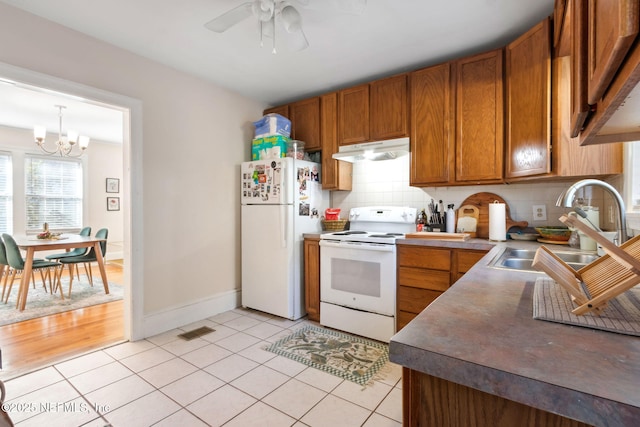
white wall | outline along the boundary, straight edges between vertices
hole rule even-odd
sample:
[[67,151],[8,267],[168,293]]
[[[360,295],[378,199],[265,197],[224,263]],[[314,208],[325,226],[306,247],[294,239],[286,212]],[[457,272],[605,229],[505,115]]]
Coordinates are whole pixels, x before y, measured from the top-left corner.
[[[0,8],[0,39],[12,41],[0,46],[0,62],[140,101],[142,108],[140,130],[142,139],[130,141],[142,158],[133,158],[132,165],[140,170],[124,170],[125,194],[130,190],[132,200],[141,202],[132,215],[131,232],[132,259],[131,272],[134,304],[141,304],[143,315],[143,331],[134,332],[134,338],[156,333],[211,315],[211,311],[235,304],[240,286],[240,260],[238,176],[239,163],[249,159],[253,120],[260,117],[266,106],[210,83],[159,64],[1,3]],[[135,185],[129,189],[127,179],[130,172]]]
[[[563,225],[558,219],[563,213],[568,213],[570,209],[555,206],[558,196],[570,185],[578,179],[559,182],[529,183],[502,185],[463,186],[417,188],[409,186],[409,155],[395,160],[372,162],[358,162],[353,164],[353,188],[352,192],[336,191],[332,192],[332,206],[340,208],[344,218],[352,207],[381,205],[414,207],[419,209],[426,208],[432,197],[436,202],[443,200],[444,206],[452,202],[456,210],[461,207],[461,203],[470,195],[481,192],[489,192],[501,196],[509,206],[512,220],[517,221],[527,221],[530,226],[555,225]],[[546,205],[547,221],[534,221],[532,205]],[[596,206],[604,206],[603,192],[596,189],[591,196],[592,204]],[[602,214],[602,227],[607,228]]]

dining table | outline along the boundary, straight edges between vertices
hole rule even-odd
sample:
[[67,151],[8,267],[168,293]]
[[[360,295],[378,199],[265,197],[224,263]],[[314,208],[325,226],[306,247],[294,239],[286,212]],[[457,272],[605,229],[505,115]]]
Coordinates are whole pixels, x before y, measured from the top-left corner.
[[41,251],[64,250],[69,250],[77,248],[94,248],[97,262],[98,264],[105,293],[109,295],[109,290],[102,252],[100,243],[106,241],[106,238],[98,238],[90,236],[82,236],[75,234],[63,234],[52,238],[44,239],[40,239],[35,236],[16,237],[16,242],[19,248],[26,251],[24,268],[20,283],[18,295],[17,307],[21,312],[25,309],[29,285],[32,273],[33,262],[35,253]]

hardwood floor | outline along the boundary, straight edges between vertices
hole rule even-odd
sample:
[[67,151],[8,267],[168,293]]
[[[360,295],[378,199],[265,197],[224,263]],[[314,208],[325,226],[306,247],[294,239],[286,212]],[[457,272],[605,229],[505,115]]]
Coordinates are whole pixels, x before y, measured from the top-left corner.
[[[65,312],[0,327],[0,348],[2,352],[2,370],[0,370],[0,378],[12,378],[22,373],[77,355],[104,347],[124,340],[124,304],[122,300]],[[110,286],[122,286],[122,266],[118,263],[107,262],[106,270]]]

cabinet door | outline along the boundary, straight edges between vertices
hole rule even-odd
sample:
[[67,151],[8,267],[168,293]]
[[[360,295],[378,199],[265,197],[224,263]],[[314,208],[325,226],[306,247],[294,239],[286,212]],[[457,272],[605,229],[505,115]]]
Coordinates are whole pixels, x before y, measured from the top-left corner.
[[570,54],[571,32],[571,4],[576,2],[572,0],[556,0],[554,5],[553,20],[553,46],[555,50],[555,56],[567,56]]
[[453,284],[467,272],[482,258],[486,255],[487,251],[464,249],[456,249],[453,255],[454,259],[452,263],[453,266],[451,274],[451,283]]
[[332,159],[332,155],[338,151],[337,126],[337,94],[336,92],[320,96],[320,129],[322,152],[322,164],[321,177],[323,189],[336,190],[346,190],[350,191],[352,188],[352,163]]
[[338,140],[340,145],[345,145],[369,141],[369,123],[370,119],[369,100],[369,83],[359,86],[343,90],[338,93]]
[[407,101],[407,75],[400,75],[372,82],[370,86],[370,136],[373,141],[404,137],[408,136]]
[[540,23],[506,47],[506,77],[507,135],[506,178],[511,178],[546,174],[551,171],[550,144],[551,84],[550,26],[548,18]]
[[567,57],[553,59],[553,130],[552,134],[553,148],[553,167],[555,176],[564,177],[591,177],[614,174],[619,174],[623,172],[623,143],[616,143],[599,144],[580,146],[580,136],[571,137],[570,120],[571,116],[570,101],[572,97],[570,90],[571,71],[570,66],[572,59]]
[[279,114],[286,118],[290,119],[289,114],[289,104],[285,105],[274,107],[264,110],[263,114],[265,115],[271,113]]
[[319,239],[304,238],[304,275],[305,297],[305,306],[309,320],[320,321],[320,254]]
[[588,86],[587,77],[587,28],[588,24],[587,13],[587,2],[575,0],[570,3],[572,19],[571,22],[571,54],[570,52],[571,64],[570,108],[571,113],[570,122],[570,137],[577,137],[580,133],[587,118],[590,108],[587,101],[587,90]]
[[502,49],[497,49],[486,53],[465,58],[456,62],[457,75],[456,82],[456,177],[456,182],[475,183],[502,182],[503,174],[504,133],[503,126],[503,106]]
[[450,124],[454,113],[451,77],[451,63],[445,63],[411,73],[409,77],[410,99],[410,110],[411,148],[410,186],[420,186],[436,184],[445,184],[453,180],[454,157],[452,129]]
[[290,119],[292,123],[292,138],[298,140],[305,142],[305,151],[312,152],[317,151],[321,149],[320,129],[320,97],[313,98],[296,102],[289,106]]
[[593,105],[597,103],[602,97],[638,33],[639,22],[638,5],[638,0],[589,0],[588,5],[588,103]]

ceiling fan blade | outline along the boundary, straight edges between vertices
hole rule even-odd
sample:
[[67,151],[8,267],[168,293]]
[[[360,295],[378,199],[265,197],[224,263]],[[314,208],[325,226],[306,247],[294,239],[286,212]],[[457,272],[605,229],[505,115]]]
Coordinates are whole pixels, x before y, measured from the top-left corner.
[[205,24],[205,27],[210,30],[218,33],[222,33],[243,20],[251,16],[252,16],[252,2],[248,2],[228,11]]
[[367,5],[367,0],[335,0],[340,10],[347,13],[359,14],[363,13]]

